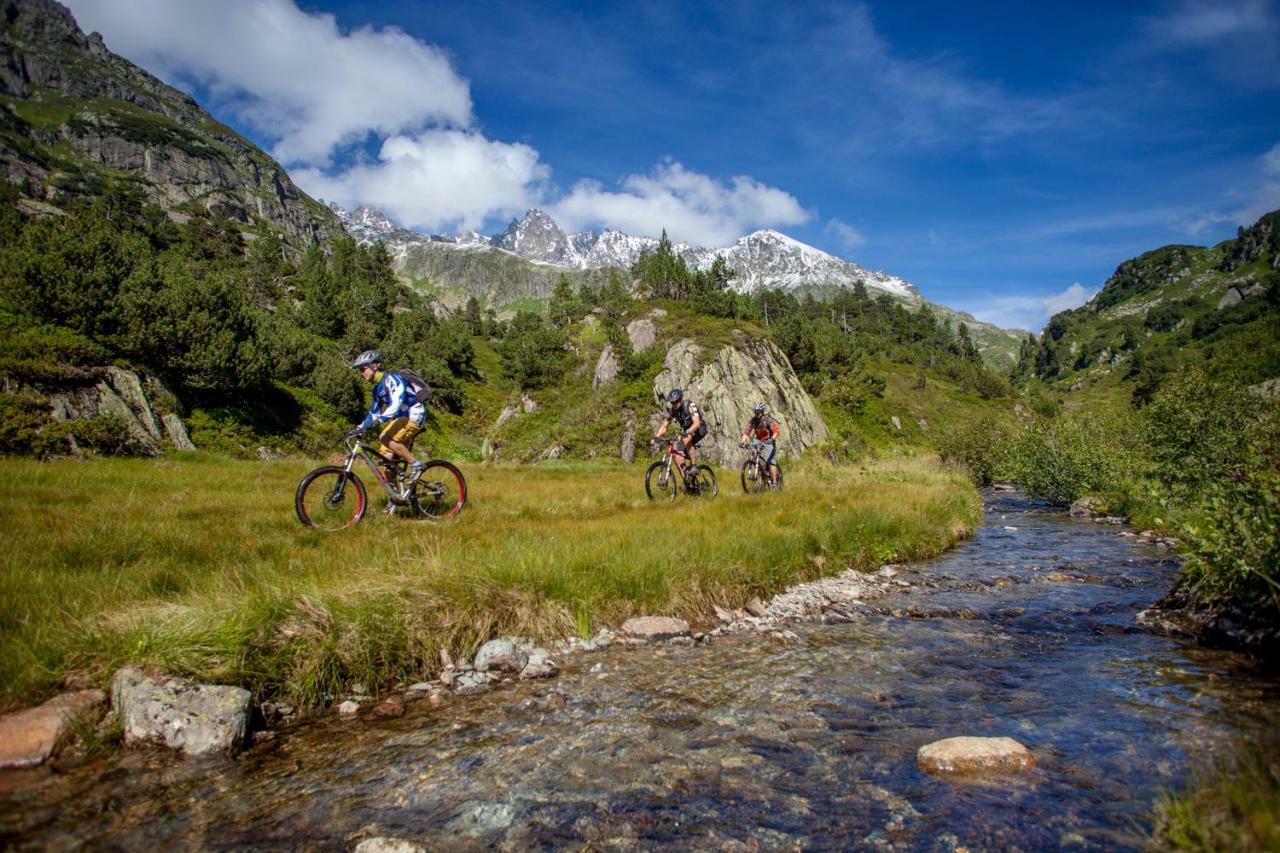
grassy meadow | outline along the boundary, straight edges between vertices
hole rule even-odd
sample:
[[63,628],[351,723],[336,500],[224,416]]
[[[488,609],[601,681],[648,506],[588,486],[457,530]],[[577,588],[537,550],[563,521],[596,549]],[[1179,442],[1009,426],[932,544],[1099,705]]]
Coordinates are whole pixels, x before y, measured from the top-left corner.
[[69,682],[104,684],[118,665],[137,662],[210,682],[241,684],[261,698],[278,697],[313,707],[357,681],[378,689],[428,676],[439,669],[439,650],[465,655],[494,635],[522,635],[549,642],[643,614],[676,614],[705,625],[714,604],[732,607],[824,573],[934,555],[969,533],[980,506],[968,482],[941,471],[929,457],[840,468],[813,461],[788,472],[786,493],[742,496],[735,471],[719,470],[721,496],[712,502],[651,503],[644,495],[642,464],[554,463],[526,467],[462,465],[470,486],[468,506],[458,518],[436,523],[384,516],[373,477],[363,476],[373,503],[363,523],[336,534],[304,529],[293,514],[294,487],[315,461],[248,462],[192,453],[155,461],[120,459],[48,462],[0,459],[6,488],[0,498],[0,533],[7,545],[0,557],[0,708],[36,703]]

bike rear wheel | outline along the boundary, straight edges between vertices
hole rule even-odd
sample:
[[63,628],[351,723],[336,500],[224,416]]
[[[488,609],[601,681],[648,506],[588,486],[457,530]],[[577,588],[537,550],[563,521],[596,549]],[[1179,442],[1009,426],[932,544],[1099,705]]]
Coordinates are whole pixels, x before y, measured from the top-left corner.
[[295,494],[295,512],[303,525],[326,531],[338,531],[361,521],[367,507],[367,495],[364,486],[356,475],[339,466],[326,466],[314,470],[307,474],[300,483]]
[[704,464],[698,464],[691,475],[690,484],[693,487],[687,490],[691,497],[714,498],[719,493],[715,475],[711,468]]
[[676,476],[674,471],[668,469],[666,461],[656,461],[649,466],[645,476],[645,487],[646,493],[651,500],[661,499],[674,500],[676,493]]
[[418,515],[433,520],[451,517],[461,511],[465,504],[467,493],[466,482],[460,470],[449,461],[433,460],[425,463],[421,477],[409,487],[409,503]]

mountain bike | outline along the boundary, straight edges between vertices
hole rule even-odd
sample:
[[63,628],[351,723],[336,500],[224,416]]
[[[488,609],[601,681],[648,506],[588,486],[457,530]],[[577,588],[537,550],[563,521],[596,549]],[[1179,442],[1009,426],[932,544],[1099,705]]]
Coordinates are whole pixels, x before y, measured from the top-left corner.
[[783,485],[783,474],[782,469],[775,459],[774,465],[777,469],[777,484],[770,482],[769,469],[764,452],[764,443],[757,441],[753,441],[740,446],[741,449],[749,450],[750,454],[747,460],[741,465],[741,480],[743,491],[748,494],[759,493],[768,490],[781,490]]
[[365,487],[353,470],[356,459],[362,459],[388,494],[387,514],[392,514],[405,507],[414,516],[434,520],[453,516],[463,509],[467,494],[465,479],[457,467],[448,461],[432,460],[425,462],[422,474],[415,480],[411,479],[408,463],[400,459],[388,460],[357,436],[345,438],[347,457],[344,465],[322,466],[308,473],[299,484],[295,496],[295,512],[303,525],[329,531],[340,530],[361,521],[369,504]]
[[683,489],[688,496],[714,498],[718,492],[715,475],[711,468],[704,464],[686,465],[682,479],[674,463],[674,458],[678,454],[674,447],[679,438],[654,439],[654,446],[666,445],[665,457],[650,464],[645,476],[645,488],[649,499],[655,500],[661,497],[671,500],[675,499],[678,488],[678,481],[682,481]]

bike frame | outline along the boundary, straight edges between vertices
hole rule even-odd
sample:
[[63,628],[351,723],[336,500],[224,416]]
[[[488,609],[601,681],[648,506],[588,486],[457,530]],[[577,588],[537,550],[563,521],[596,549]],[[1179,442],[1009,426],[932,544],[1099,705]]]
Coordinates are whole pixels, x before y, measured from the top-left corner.
[[[390,480],[384,468],[384,464],[395,464],[388,461],[358,438],[347,439],[348,454],[344,469],[346,475],[352,476],[355,462],[358,458],[363,460],[367,466],[394,502],[401,503],[407,500],[407,495],[399,492]],[[337,488],[341,489],[346,484],[345,476]]]

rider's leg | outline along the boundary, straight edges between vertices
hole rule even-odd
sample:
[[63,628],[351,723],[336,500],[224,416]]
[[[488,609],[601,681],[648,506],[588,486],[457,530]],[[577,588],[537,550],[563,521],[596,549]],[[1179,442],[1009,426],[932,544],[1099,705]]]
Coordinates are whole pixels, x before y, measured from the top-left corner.
[[391,451],[395,456],[416,467],[422,465],[413,455],[408,446],[421,431],[420,427],[407,418],[400,418],[395,420],[381,433],[380,438],[385,447]]

